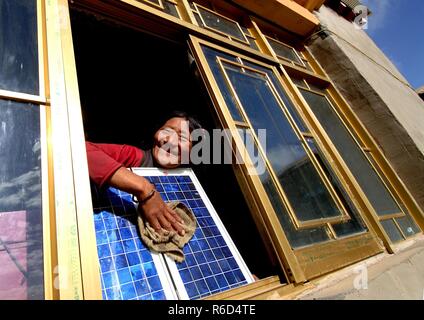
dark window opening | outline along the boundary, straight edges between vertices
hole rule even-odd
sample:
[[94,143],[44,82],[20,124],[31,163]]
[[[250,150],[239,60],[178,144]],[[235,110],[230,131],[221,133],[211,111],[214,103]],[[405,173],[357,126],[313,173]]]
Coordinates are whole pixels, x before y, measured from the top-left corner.
[[[71,20],[80,95],[86,139],[93,142],[127,144],[147,148],[155,130],[154,124],[164,113],[175,109],[183,111],[198,118],[207,131],[217,127],[214,112],[206,91],[195,74],[194,65],[189,61],[187,43],[177,44],[118,25],[82,12],[71,10]],[[202,185],[251,272],[261,279],[279,273],[273,261],[277,260],[269,256],[249,210],[231,165],[198,165],[193,168]]]

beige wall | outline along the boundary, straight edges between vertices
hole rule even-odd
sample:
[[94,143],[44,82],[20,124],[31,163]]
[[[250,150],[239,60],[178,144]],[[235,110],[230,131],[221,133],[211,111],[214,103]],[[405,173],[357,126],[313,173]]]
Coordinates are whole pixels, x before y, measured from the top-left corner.
[[[323,40],[319,38],[313,41],[310,47],[312,52],[378,143],[393,166],[419,203],[424,209],[424,191],[422,187],[424,180],[424,103],[393,64],[364,31],[355,29],[354,25],[324,5],[316,14],[322,24],[330,30],[330,36]],[[372,23],[372,15],[369,22]]]

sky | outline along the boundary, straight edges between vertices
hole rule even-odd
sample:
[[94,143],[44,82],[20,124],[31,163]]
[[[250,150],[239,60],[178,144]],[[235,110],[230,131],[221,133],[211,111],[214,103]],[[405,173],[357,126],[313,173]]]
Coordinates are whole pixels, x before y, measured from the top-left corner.
[[370,8],[372,13],[368,21],[368,28],[367,32],[406,78],[415,89],[424,85],[424,0],[361,0],[362,3]]

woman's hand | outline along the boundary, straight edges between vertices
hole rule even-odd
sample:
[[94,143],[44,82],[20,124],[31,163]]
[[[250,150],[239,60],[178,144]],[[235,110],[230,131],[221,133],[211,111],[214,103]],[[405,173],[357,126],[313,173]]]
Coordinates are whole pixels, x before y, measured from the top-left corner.
[[[155,192],[151,198],[139,204],[139,212],[144,215],[146,219],[154,229],[158,232],[163,228],[169,231],[177,231],[180,235],[184,235],[185,232],[182,226],[183,222],[181,218],[164,203],[158,192]],[[147,197],[154,188],[154,187],[148,180],[141,176],[139,176],[128,170],[122,167],[121,167],[112,175],[109,181],[109,184],[114,187],[134,195],[141,201]]]
[[[159,192],[155,192],[152,197],[151,197],[144,202],[139,204],[139,209],[140,213],[144,215],[146,219],[155,230],[156,232],[160,232],[161,228],[165,229],[169,231],[175,231],[182,236],[186,233],[182,226],[183,220],[171,209],[167,206],[160,196]],[[144,198],[140,197],[139,199],[140,201]]]

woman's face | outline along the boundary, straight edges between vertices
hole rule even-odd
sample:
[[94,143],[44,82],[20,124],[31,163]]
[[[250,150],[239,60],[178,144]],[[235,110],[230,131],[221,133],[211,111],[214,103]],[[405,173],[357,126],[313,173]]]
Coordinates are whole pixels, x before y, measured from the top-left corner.
[[170,119],[155,133],[154,138],[153,156],[155,160],[161,167],[169,169],[178,167],[182,163],[188,163],[191,145],[192,145],[190,136],[189,123],[185,118],[175,117]]

